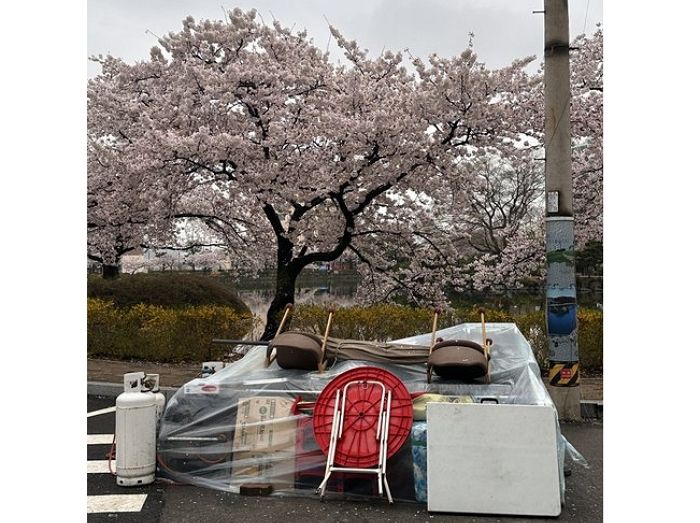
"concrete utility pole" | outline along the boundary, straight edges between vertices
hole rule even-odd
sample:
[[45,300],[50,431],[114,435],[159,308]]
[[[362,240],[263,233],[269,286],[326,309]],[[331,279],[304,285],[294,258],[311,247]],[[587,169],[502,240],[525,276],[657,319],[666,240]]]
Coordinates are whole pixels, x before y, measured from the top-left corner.
[[580,419],[579,363],[577,341],[577,309],[574,252],[574,233],[570,114],[571,89],[570,82],[568,0],[544,0],[545,35],[544,40],[545,72],[545,161],[547,277],[546,282],[546,319],[549,350],[549,391],[556,405],[560,419],[575,420]]

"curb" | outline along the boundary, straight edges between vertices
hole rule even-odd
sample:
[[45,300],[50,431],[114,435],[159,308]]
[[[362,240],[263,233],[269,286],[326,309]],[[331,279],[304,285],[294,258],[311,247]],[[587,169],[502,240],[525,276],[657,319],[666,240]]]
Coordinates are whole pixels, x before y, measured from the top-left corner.
[[[124,385],[120,383],[101,382],[93,381],[87,381],[87,392],[88,396],[95,396],[116,398],[118,396],[124,391]],[[171,398],[180,387],[160,387],[160,390],[165,396],[168,402]]]
[[603,401],[582,400],[580,403],[581,409],[581,417],[585,420],[603,420]]
[[[115,398],[123,392],[124,388],[123,384],[105,382],[87,381],[87,394],[90,396],[111,397]],[[603,420],[603,401],[582,400],[580,403],[581,411],[581,418],[585,420]],[[166,397],[168,402],[180,387],[161,387],[160,390]]]

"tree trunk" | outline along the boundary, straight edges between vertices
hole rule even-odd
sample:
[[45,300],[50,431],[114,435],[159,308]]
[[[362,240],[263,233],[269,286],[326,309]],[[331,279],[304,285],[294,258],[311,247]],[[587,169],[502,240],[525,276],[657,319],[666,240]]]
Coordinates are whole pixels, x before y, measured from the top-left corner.
[[117,265],[102,264],[102,277],[105,279],[117,279],[120,274],[119,266]]
[[260,340],[267,341],[271,340],[274,336],[281,320],[281,313],[287,304],[293,304],[295,295],[295,285],[299,270],[286,265],[278,266],[276,278],[276,288],[275,295],[268,310],[267,315],[266,327]]

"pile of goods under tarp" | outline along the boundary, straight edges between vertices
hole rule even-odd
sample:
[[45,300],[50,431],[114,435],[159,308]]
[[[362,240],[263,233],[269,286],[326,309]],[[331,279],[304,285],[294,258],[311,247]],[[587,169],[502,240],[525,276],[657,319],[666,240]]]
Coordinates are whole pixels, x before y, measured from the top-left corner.
[[[487,375],[462,379],[450,373],[427,375],[426,363],[398,363],[335,358],[327,362],[324,368],[311,370],[283,368],[275,361],[268,365],[270,351],[264,347],[252,347],[243,358],[205,378],[194,379],[180,388],[168,402],[160,422],[158,436],[158,476],[177,482],[242,493],[250,491],[279,494],[378,497],[427,502],[427,440],[430,424],[430,406],[442,403],[465,405],[483,404],[538,405],[555,410],[528,342],[513,323],[485,324],[489,337],[484,355],[488,356]],[[430,333],[395,341],[406,346],[429,348],[441,344],[440,339],[482,343],[484,325],[465,323]],[[560,433],[556,423],[555,456],[559,490],[563,500],[564,484],[563,466],[566,449],[576,453]],[[458,443],[460,434],[452,435]]]

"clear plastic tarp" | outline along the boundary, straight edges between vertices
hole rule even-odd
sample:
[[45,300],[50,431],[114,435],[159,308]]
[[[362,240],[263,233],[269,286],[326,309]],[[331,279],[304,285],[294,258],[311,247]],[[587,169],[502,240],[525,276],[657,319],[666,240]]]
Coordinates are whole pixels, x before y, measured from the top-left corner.
[[[433,376],[431,384],[426,381],[426,364],[399,364],[362,361],[336,361],[323,372],[282,369],[275,362],[265,367],[266,346],[251,347],[244,357],[207,377],[194,379],[180,388],[167,403],[159,424],[158,439],[158,475],[162,479],[239,493],[241,486],[256,484],[272,485],[273,494],[314,495],[326,473],[326,455],[317,442],[314,434],[313,406],[326,384],[344,372],[360,367],[374,367],[387,370],[400,379],[414,400],[414,419],[411,432],[400,449],[387,459],[386,474],[394,499],[425,502],[425,400],[450,401],[497,402],[503,404],[554,405],[542,381],[539,368],[527,341],[514,323],[486,323],[487,336],[492,339],[489,383],[466,383]],[[327,497],[379,497],[376,476],[338,472],[331,475],[327,488]],[[482,339],[481,323],[466,323],[437,331],[437,336],[446,340],[465,339],[480,343]],[[565,486],[563,469],[565,455],[568,451],[573,460],[585,464],[585,460],[562,436],[557,425],[560,482],[563,500]],[[414,345],[430,345],[431,333],[394,341]]]

